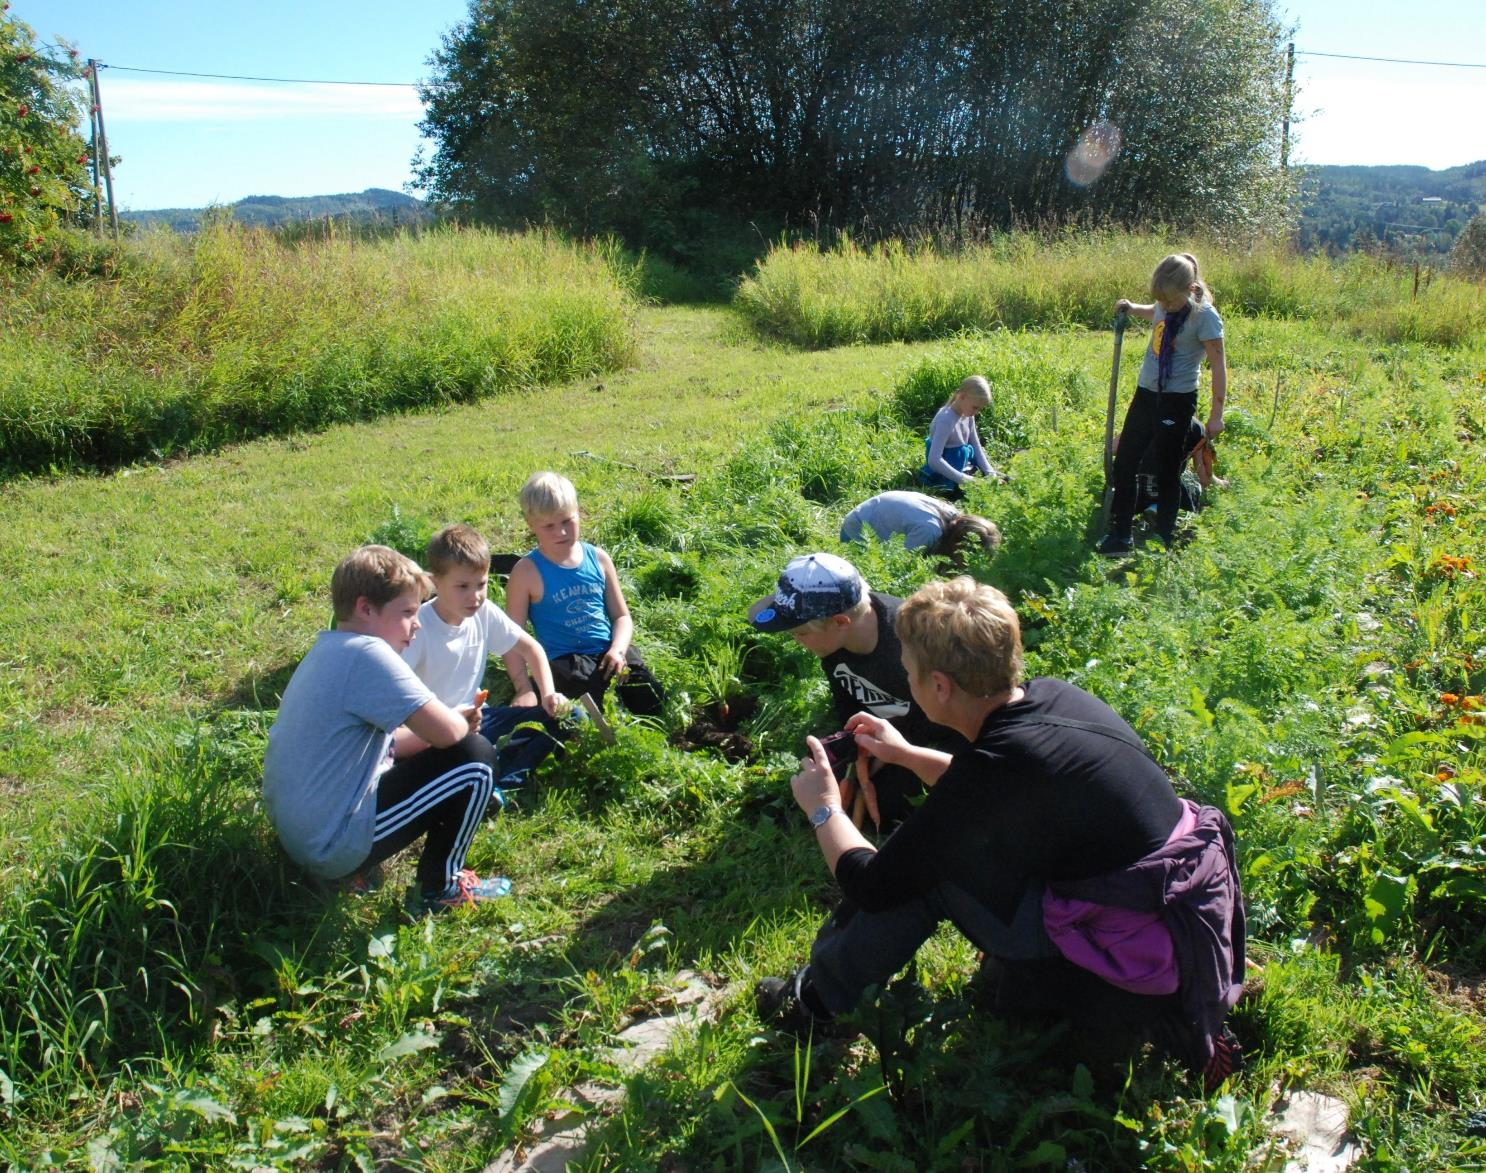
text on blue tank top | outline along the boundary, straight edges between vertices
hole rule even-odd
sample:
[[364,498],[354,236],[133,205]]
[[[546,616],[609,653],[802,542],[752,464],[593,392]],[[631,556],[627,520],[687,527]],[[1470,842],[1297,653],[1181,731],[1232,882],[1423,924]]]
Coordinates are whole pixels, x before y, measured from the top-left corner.
[[543,588],[541,600],[530,605],[529,612],[534,634],[549,658],[570,654],[600,655],[608,648],[612,638],[612,625],[605,606],[606,580],[593,546],[585,542],[581,544],[583,558],[578,567],[562,568],[535,549],[529,554],[541,577]]

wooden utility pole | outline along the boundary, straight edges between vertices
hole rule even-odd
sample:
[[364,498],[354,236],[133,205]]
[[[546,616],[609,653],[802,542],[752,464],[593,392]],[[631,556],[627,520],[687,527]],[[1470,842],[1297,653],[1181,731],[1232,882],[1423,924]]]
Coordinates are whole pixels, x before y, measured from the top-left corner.
[[94,234],[101,239],[103,233],[102,220],[102,184],[96,94],[92,81],[92,72],[93,60],[88,61],[88,71],[90,91],[90,128],[93,188]]
[[97,170],[100,162],[107,190],[112,236],[116,243],[119,237],[119,227],[104,120],[98,76],[99,62],[94,59],[88,59],[88,71],[92,100],[93,123],[95,135],[95,199]]
[[1282,133],[1281,156],[1282,170],[1288,170],[1288,160],[1291,114],[1293,99],[1293,78],[1295,53],[1293,41],[1288,43],[1286,57],[1286,74],[1284,92],[1284,111]]

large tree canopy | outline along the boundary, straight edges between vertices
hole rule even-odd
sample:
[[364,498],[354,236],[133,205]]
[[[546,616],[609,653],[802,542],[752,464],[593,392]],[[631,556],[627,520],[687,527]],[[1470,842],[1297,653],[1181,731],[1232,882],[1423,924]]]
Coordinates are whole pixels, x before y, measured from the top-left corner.
[[688,207],[891,231],[1059,223],[1080,217],[1098,222],[1200,224],[1231,230],[1277,227],[1285,216],[1286,187],[1278,155],[1284,104],[1283,30],[1267,0],[1006,0],[930,0],[916,5],[867,0],[471,0],[470,19],[453,30],[433,57],[423,129],[435,145],[419,171],[434,200],[499,220],[549,219],[587,231],[612,229],[644,235],[645,225]]

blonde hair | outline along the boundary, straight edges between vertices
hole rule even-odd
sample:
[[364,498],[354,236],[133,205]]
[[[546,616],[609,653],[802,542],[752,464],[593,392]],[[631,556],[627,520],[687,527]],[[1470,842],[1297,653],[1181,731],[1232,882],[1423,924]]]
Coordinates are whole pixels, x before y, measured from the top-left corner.
[[1169,255],[1159,262],[1152,274],[1150,286],[1152,297],[1169,300],[1178,295],[1190,297],[1194,302],[1212,304],[1212,292],[1200,278],[1196,257],[1189,253]]
[[894,628],[919,673],[941,671],[967,692],[978,698],[990,698],[1009,691],[1021,681],[1023,661],[1019,622],[1015,611],[1004,594],[965,575],[949,581],[931,582],[901,604]]
[[520,508],[527,519],[542,518],[576,511],[578,503],[575,487],[568,479],[555,472],[543,471],[531,475],[521,489],[519,495]]
[[1002,539],[998,527],[987,519],[976,515],[957,512],[945,522],[942,536],[931,552],[936,556],[952,557],[958,554],[960,546],[972,537],[978,541],[985,555],[990,558],[997,551]]
[[983,408],[989,405],[991,398],[991,390],[988,380],[982,375],[972,375],[965,378],[947,403],[952,403],[958,396],[963,395],[972,402]]
[[442,576],[460,567],[468,567],[488,570],[490,563],[490,550],[487,542],[477,530],[467,524],[457,523],[445,527],[431,538],[426,548],[425,559],[428,569],[432,574]]
[[336,621],[345,621],[353,617],[358,599],[365,597],[374,608],[380,609],[412,588],[416,588],[421,598],[427,596],[431,589],[429,577],[418,565],[401,553],[383,545],[365,545],[355,550],[342,559],[333,572],[331,583],[332,602]]

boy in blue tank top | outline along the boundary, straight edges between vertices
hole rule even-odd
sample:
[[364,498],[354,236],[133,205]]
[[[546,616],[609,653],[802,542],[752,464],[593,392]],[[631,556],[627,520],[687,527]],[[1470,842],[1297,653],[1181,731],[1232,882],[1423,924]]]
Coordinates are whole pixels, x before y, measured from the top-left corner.
[[530,621],[534,636],[547,655],[558,692],[574,697],[587,693],[597,701],[615,680],[620,701],[636,715],[657,715],[661,710],[665,696],[659,683],[632,647],[633,623],[612,562],[607,552],[581,540],[576,490],[570,481],[555,472],[539,472],[530,477],[518,495],[523,514],[538,546],[519,561],[509,577],[506,595],[506,612],[519,627]]

